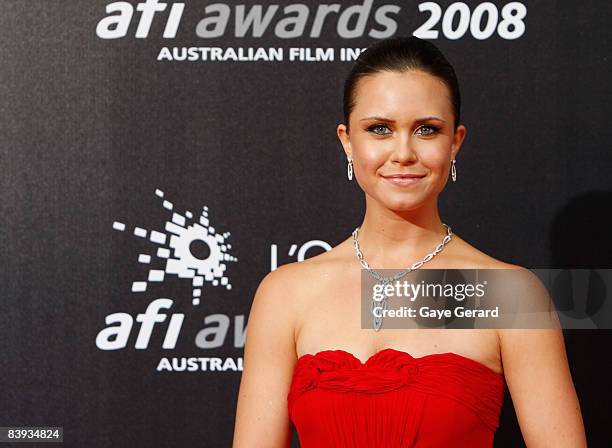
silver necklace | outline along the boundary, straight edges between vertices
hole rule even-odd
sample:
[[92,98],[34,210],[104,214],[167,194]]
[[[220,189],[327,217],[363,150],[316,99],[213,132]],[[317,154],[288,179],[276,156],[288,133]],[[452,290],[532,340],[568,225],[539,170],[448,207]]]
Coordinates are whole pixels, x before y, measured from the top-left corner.
[[[370,267],[363,255],[359,246],[358,237],[359,225],[352,233],[354,245],[357,257],[363,268],[383,285],[383,292],[387,285],[409,273],[422,267],[424,263],[429,261],[440,252],[451,240],[453,234],[449,225],[442,223],[447,229],[447,233],[440,244],[437,245],[435,249],[421,260],[412,264],[410,268],[391,277],[384,277]],[[384,314],[379,317],[374,316],[372,321],[373,329],[377,332],[381,328]],[[387,297],[383,294],[383,298],[380,302],[383,311],[387,309]],[[374,315],[374,310],[377,302],[372,297],[371,311]]]

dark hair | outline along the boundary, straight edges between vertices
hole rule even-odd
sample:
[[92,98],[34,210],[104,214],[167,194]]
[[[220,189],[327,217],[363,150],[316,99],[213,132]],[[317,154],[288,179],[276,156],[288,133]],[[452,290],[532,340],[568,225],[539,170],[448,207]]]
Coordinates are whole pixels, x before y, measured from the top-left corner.
[[355,105],[355,94],[358,81],[363,77],[376,74],[383,71],[404,72],[414,70],[422,71],[438,78],[446,84],[450,91],[452,105],[455,121],[454,125],[455,131],[459,124],[461,99],[458,81],[454,69],[437,47],[431,42],[413,36],[389,38],[375,43],[362,52],[353,66],[345,82],[344,87],[343,107],[345,123],[348,130],[349,122],[349,117]]

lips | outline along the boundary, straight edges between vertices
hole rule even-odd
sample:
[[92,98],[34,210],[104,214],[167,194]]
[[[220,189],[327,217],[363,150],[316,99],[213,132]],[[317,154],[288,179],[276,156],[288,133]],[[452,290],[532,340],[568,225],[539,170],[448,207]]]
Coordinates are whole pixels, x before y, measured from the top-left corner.
[[425,176],[425,174],[418,174],[409,173],[405,174],[395,174],[384,176],[383,177],[391,179],[414,178],[421,178]]
[[383,176],[388,182],[396,186],[402,186],[411,185],[417,182],[425,176],[425,174],[409,173],[404,174],[394,174],[387,176]]

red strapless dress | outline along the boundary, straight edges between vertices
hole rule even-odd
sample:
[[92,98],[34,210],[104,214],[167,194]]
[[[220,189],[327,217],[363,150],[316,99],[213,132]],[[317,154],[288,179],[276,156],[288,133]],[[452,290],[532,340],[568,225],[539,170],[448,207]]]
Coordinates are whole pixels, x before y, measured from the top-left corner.
[[289,415],[298,433],[301,448],[352,447],[384,448],[413,447],[426,448],[445,447],[492,447],[494,434],[498,426],[505,386],[504,377],[478,361],[453,353],[430,354],[416,359],[407,353],[390,348],[379,351],[363,363],[351,353],[343,350],[328,350],[301,356],[297,361],[288,397]]

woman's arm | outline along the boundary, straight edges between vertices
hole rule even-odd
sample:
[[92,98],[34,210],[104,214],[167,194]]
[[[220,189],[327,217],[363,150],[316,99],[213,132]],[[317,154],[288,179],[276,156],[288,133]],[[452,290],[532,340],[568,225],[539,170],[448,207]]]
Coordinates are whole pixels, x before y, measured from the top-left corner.
[[257,288],[249,316],[245,345],[243,371],[239,390],[233,444],[233,448],[285,448],[291,445],[291,426],[288,414],[287,399],[296,359],[294,332],[295,313],[291,305],[294,299],[290,284],[295,284],[295,269],[289,265],[284,265],[266,275]]
[[499,330],[502,361],[506,380],[524,440],[528,448],[553,447],[559,448],[566,447],[579,448],[586,447],[586,437],[579,403],[569,369],[562,331],[557,329],[519,329]]

